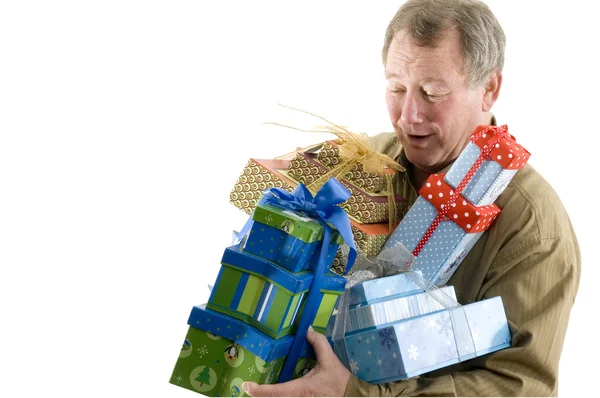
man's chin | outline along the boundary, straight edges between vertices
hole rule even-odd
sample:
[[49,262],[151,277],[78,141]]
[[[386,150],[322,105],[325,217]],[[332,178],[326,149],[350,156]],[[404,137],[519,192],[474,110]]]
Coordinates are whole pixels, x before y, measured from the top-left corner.
[[431,167],[433,163],[431,157],[426,155],[428,155],[427,151],[421,150],[416,150],[413,148],[408,147],[404,147],[405,154],[410,163],[411,163],[420,169],[427,168]]
[[419,156],[412,156],[408,153],[406,153],[406,156],[410,163],[411,163],[419,170],[426,173],[433,174],[444,168],[438,166],[433,160]]

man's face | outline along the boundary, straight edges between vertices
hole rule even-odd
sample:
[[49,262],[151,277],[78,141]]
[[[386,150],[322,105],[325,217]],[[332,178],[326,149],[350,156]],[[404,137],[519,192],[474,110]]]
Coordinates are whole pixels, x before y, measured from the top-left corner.
[[467,77],[463,72],[463,62],[459,37],[455,29],[449,29],[438,41],[435,48],[417,46],[404,31],[400,31],[395,37],[390,46],[385,69],[388,86],[386,90],[386,101],[390,118],[409,161],[421,170],[431,173],[437,172],[456,159],[466,144],[471,133],[478,124],[489,123],[482,109],[484,89],[468,89]]

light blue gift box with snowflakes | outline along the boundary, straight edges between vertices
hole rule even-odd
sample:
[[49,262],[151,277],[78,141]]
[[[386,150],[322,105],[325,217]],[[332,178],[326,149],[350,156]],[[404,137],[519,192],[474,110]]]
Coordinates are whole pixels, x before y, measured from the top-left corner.
[[[351,287],[348,294],[349,306],[350,309],[371,304],[380,301],[412,294],[423,290],[405,273],[400,273],[394,275],[365,281]],[[422,277],[421,271],[415,272]]]
[[[349,308],[343,321],[337,327],[344,332],[333,336],[336,316],[333,316],[328,326],[326,333],[332,340],[336,353],[343,364],[348,368],[349,364],[344,336],[353,332],[374,329],[378,326],[442,310],[456,302],[456,296],[453,286],[446,286],[434,292],[426,292],[422,289],[418,290],[412,290],[408,293],[390,296],[386,299],[378,298],[368,305]],[[408,274],[405,273],[366,281],[351,287],[350,291],[370,291],[378,285],[374,282],[380,281],[387,282],[383,285],[393,282],[407,286],[404,281],[409,280],[414,284]]]
[[[345,293],[348,307],[349,310],[392,299],[414,294],[425,291],[406,273],[399,273],[389,276],[367,280],[354,285]],[[336,316],[333,314],[326,328],[326,335],[331,337]],[[418,277],[422,277],[421,271],[415,271]],[[334,313],[337,313],[339,303],[338,301]]]
[[443,310],[382,325],[364,330],[346,333],[345,342],[347,359],[345,366],[362,380],[372,383],[380,383],[406,379],[501,349],[510,347],[511,337],[501,298],[496,297],[460,307],[454,311],[464,311],[469,328],[461,327],[457,321],[453,325],[450,310]]
[[449,302],[448,298],[456,302],[456,297],[453,285],[440,288],[437,292],[435,296],[429,292],[414,293],[407,296],[397,297],[377,302],[366,306],[356,307],[348,310],[345,327],[345,333],[350,333],[357,330],[363,330],[376,327],[380,325],[398,321],[409,318],[433,312],[439,311],[444,309],[443,304],[435,298],[444,294],[447,298],[441,302]]

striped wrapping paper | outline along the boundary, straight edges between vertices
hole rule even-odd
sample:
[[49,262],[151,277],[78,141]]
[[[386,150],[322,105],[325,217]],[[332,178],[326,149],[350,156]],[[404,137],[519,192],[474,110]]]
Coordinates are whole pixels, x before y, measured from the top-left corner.
[[[411,295],[375,303],[363,307],[359,307],[349,310],[347,318],[346,333],[350,333],[354,331],[372,328],[405,319],[426,314],[444,309],[443,305],[434,299],[427,291]],[[455,292],[453,286],[440,287],[440,291],[456,301]]]
[[[313,275],[307,271],[292,273],[270,261],[241,250],[237,247],[226,248],[221,264],[221,269],[209,298],[206,308],[232,317],[250,324],[269,336],[276,339],[292,333],[302,314],[305,300]],[[324,332],[338,297],[343,293],[345,278],[327,272],[321,290],[322,296],[313,325],[316,330]]]

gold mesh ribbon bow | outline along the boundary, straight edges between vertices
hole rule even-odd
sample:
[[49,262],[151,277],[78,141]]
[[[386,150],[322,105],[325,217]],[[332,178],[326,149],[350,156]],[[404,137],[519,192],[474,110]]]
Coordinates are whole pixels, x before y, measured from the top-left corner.
[[[393,169],[400,172],[404,172],[405,168],[388,156],[375,150],[372,145],[367,135],[363,133],[355,133],[342,126],[337,125],[318,115],[299,109],[283,105],[281,106],[313,116],[327,123],[327,125],[319,126],[309,130],[297,128],[277,123],[269,122],[265,124],[271,124],[306,132],[328,132],[337,136],[341,142],[338,147],[341,163],[307,186],[311,193],[316,194],[320,187],[324,184],[332,177],[338,179],[342,178],[357,164],[362,164],[364,172],[375,173],[385,176],[387,183],[387,190],[390,234],[396,226],[396,213],[395,194],[393,186],[393,175],[387,172],[386,169]],[[297,152],[306,150],[308,148],[303,148],[296,151]]]

